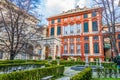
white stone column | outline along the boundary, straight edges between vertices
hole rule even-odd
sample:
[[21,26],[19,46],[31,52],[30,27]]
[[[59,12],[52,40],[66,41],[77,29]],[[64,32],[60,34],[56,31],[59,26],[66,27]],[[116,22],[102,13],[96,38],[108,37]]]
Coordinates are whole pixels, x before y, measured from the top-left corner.
[[42,47],[41,59],[41,60],[45,60],[45,46]]

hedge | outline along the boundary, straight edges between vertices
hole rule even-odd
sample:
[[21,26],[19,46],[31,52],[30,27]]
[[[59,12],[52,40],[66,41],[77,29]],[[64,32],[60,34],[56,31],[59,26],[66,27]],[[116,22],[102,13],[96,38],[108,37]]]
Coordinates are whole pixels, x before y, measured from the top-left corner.
[[85,69],[71,78],[70,80],[91,80],[92,76],[92,69],[90,68],[85,68]]
[[41,62],[45,62],[46,64],[47,60],[0,60],[0,64],[6,64],[19,63],[24,63],[35,62],[39,62],[37,63]]
[[0,75],[0,80],[39,80],[44,77],[51,75],[55,77],[60,77],[58,76],[63,75],[64,70],[64,66],[52,66],[50,67],[42,68],[38,68],[31,70],[22,71],[9,73],[10,74],[4,74]]

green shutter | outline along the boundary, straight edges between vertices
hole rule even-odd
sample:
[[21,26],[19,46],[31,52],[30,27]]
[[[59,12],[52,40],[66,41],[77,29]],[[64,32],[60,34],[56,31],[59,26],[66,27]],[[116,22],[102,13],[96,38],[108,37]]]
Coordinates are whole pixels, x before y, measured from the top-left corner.
[[88,22],[85,22],[84,25],[84,32],[88,32]]
[[61,27],[59,27],[61,26],[57,27],[57,35],[60,35],[61,33]]
[[51,28],[51,35],[54,35],[54,28],[55,27]]

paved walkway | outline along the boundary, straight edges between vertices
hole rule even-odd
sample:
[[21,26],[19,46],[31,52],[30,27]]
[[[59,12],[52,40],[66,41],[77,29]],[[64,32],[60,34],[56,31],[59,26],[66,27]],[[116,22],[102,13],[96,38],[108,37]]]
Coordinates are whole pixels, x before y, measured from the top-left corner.
[[64,76],[58,79],[55,80],[70,80],[70,78],[79,72],[81,71],[76,71],[71,69],[71,67],[65,67]]

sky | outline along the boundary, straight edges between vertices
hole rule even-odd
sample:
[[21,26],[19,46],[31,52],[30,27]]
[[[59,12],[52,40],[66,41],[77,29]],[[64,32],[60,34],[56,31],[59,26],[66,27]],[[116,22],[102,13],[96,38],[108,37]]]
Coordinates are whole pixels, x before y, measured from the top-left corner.
[[[37,6],[38,7],[35,11],[35,14],[40,16],[36,17],[39,18],[41,21],[40,25],[41,24],[47,25],[47,21],[46,18],[48,18],[48,17],[56,15],[62,13],[64,11],[71,10],[69,9],[74,9],[76,5],[79,5],[80,8],[83,8],[84,6],[88,7],[92,7],[96,5],[93,5],[93,1],[92,3],[93,0],[35,0],[38,1]],[[115,4],[118,4],[118,1],[120,0],[115,0]]]
[[69,9],[74,9],[75,7],[75,5],[79,5],[80,8],[81,6],[81,8],[85,6],[89,6],[87,5],[90,4],[90,0],[41,0],[41,2],[38,7],[37,12],[38,13],[40,14],[39,18],[41,19],[41,24],[47,24],[47,22],[46,18],[47,18],[54,15],[62,13],[64,11],[71,10]]

